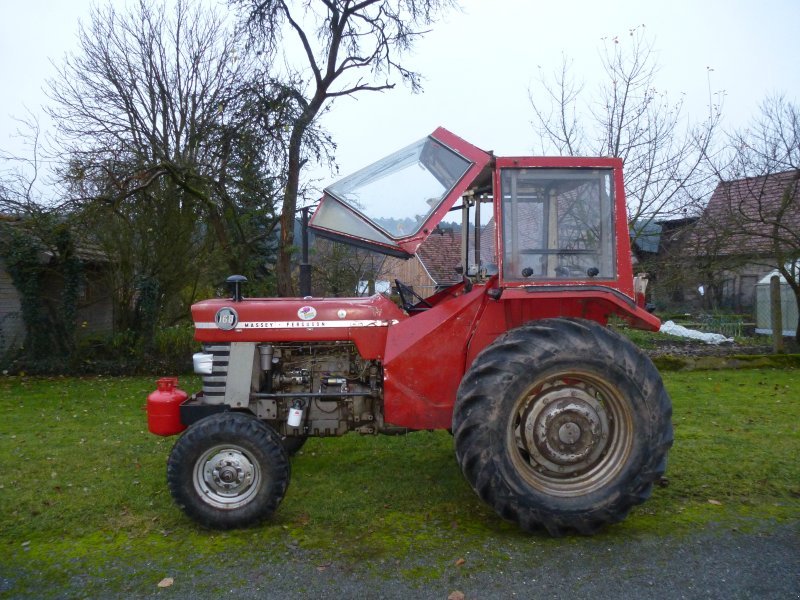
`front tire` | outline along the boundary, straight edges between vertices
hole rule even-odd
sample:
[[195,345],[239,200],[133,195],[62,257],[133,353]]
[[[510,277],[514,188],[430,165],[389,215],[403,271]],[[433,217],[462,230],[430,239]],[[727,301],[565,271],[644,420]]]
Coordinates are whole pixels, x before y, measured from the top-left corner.
[[175,502],[190,517],[202,525],[215,529],[228,529],[252,525],[272,515],[285,495],[290,475],[289,459],[278,434],[268,426],[254,417],[242,413],[222,412],[205,418],[192,425],[177,441],[168,459],[167,472],[168,485]]
[[671,404],[654,364],[627,339],[591,321],[572,319],[547,319],[522,326],[502,336],[478,355],[459,388],[453,421],[457,461],[473,489],[503,517],[530,531],[544,527],[554,536],[573,530],[589,535],[605,524],[622,521],[632,507],[646,500],[665,469],[667,452],[672,443]]

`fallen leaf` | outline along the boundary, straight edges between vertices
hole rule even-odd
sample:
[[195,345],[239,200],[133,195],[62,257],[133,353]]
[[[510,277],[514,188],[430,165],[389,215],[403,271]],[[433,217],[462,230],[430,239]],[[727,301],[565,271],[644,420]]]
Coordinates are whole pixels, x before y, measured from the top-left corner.
[[166,577],[159,582],[158,585],[159,588],[166,588],[172,586],[174,583],[174,579],[170,577]]
[[459,567],[465,564],[465,562],[466,562],[464,558],[459,558],[454,563],[456,567]]
[[708,502],[709,504],[716,505],[722,505],[722,502],[719,501],[714,499],[709,499]]
[[447,600],[464,600],[465,596],[463,592],[457,590],[452,592],[448,595]]
[[316,568],[318,572],[322,572],[328,569],[331,565],[331,563],[325,563],[317,566]]

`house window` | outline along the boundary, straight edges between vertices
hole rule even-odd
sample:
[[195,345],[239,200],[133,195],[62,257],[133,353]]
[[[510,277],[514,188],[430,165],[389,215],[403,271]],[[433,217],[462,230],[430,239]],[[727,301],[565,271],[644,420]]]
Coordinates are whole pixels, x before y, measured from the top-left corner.
[[723,280],[721,287],[721,305],[725,308],[733,308],[736,299],[735,286],[735,279],[731,278]]
[[749,309],[754,306],[755,294],[755,288],[758,281],[758,277],[754,275],[743,275],[740,279],[739,302],[739,307]]

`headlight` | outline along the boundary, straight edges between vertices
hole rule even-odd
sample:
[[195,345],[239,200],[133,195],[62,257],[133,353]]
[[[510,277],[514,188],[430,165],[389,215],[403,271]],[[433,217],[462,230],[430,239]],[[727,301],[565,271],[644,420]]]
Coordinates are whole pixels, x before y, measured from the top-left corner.
[[193,355],[193,361],[194,373],[202,375],[208,375],[212,374],[213,366],[213,361],[214,355],[200,352]]

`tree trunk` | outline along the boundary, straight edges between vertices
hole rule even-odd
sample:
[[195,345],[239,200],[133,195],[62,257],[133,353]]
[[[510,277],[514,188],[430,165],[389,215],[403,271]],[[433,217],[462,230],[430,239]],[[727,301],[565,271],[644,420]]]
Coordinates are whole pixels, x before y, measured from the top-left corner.
[[292,273],[292,258],[295,250],[294,245],[294,227],[299,187],[300,173],[305,161],[301,158],[302,143],[306,131],[316,117],[326,97],[327,84],[318,88],[314,96],[294,123],[289,143],[288,154],[287,177],[280,222],[281,226],[280,244],[276,266],[277,292],[279,297],[290,297],[295,295],[295,289]]
[[301,143],[306,127],[305,120],[301,118],[294,125],[289,145],[288,154],[287,178],[282,207],[280,240],[280,244],[276,266],[277,292],[279,297],[289,297],[294,296],[294,284],[292,274],[292,259],[294,252],[294,228],[300,173],[302,167],[301,152]]

